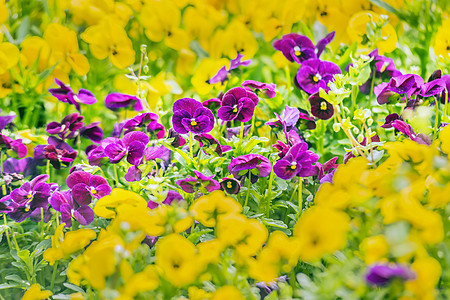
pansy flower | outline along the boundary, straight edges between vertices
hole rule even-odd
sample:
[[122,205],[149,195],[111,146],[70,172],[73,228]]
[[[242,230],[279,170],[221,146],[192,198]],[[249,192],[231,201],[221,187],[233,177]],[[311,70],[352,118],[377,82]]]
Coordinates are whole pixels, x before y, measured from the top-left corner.
[[71,113],[63,118],[60,123],[54,121],[47,124],[46,132],[50,134],[57,135],[63,140],[75,138],[78,134],[78,130],[83,127],[84,123],[84,117],[78,113]]
[[63,166],[67,167],[74,161],[78,154],[78,152],[74,150],[68,144],[61,140],[55,137],[51,136],[48,139],[48,145],[39,145],[35,147],[34,151],[34,158],[39,161],[41,161],[44,159],[48,159],[54,168],[59,169]]
[[99,126],[100,122],[94,122],[92,123],[82,127],[79,131],[81,137],[82,136],[87,138],[90,140],[95,143],[100,143],[104,136],[103,129]]
[[[179,202],[184,201],[184,199],[177,191],[169,190],[167,193],[165,200],[161,203],[167,205],[171,205],[172,202]],[[151,209],[157,208],[159,205],[159,203],[149,200],[148,203],[148,207]]]
[[74,200],[81,206],[84,205],[88,205],[91,201],[93,197],[99,199],[111,193],[111,188],[106,180],[102,177],[98,175],[93,175],[89,173],[82,171],[76,171],[67,176],[66,182],[67,186],[71,189]]
[[144,150],[146,146],[149,142],[149,137],[144,133],[139,131],[135,131],[127,134],[121,139],[116,139],[116,141],[111,143],[104,148],[104,152],[109,159],[110,159],[111,163],[117,163],[125,157],[128,162],[133,165],[139,165],[144,154]]
[[312,41],[308,37],[294,33],[283,35],[282,39],[277,40],[273,43],[273,47],[277,50],[282,52],[285,57],[291,62],[302,63],[302,62],[312,58],[316,58],[315,47]]
[[253,61],[251,60],[240,61],[245,56],[239,53],[238,53],[236,58],[231,60],[230,63],[230,67],[228,70],[224,65],[208,82],[211,84],[215,84],[219,82],[223,85],[226,80],[228,79],[228,75],[230,74],[232,70],[236,69],[241,66],[247,66]]
[[[10,115],[0,116],[0,131],[6,128],[13,120],[16,116],[17,115],[11,114]],[[0,112],[2,111],[0,108]]]
[[194,193],[202,189],[204,189],[209,192],[220,189],[219,183],[212,178],[215,176],[206,176],[198,171],[194,170],[195,177],[189,176],[185,179],[179,180],[176,183],[181,189],[187,193]]
[[397,113],[393,113],[393,114],[386,115],[385,122],[381,127],[386,129],[388,128],[392,128],[392,123],[396,120],[400,119],[400,117]]
[[416,275],[412,271],[407,268],[403,266],[399,265],[377,264],[379,265],[374,265],[370,267],[366,275],[366,281],[370,284],[380,286],[386,285],[396,278],[405,281],[415,279]]
[[105,99],[105,106],[109,109],[115,111],[116,111],[122,108],[126,108],[131,107],[136,111],[142,111],[144,108],[141,99],[135,96],[119,93],[110,93]]
[[80,110],[80,103],[91,105],[97,102],[97,100],[93,94],[89,91],[85,89],[80,89],[77,95],[70,87],[66,85],[61,81],[55,78],[55,82],[59,87],[57,88],[49,89],[49,92],[61,102],[68,103],[74,105],[79,112]]
[[334,38],[336,33],[334,32],[336,31],[332,31],[323,38],[317,42],[315,51],[316,51],[317,58],[319,58],[321,54],[322,54],[326,47]]
[[383,104],[395,102],[401,99],[405,101],[415,94],[421,90],[421,86],[424,84],[424,80],[420,76],[412,74],[399,75],[401,76],[392,77],[389,82],[385,83],[381,83],[374,88],[374,93],[377,97],[377,101],[379,104]]
[[422,133],[416,134],[410,125],[400,119],[396,120],[392,122],[392,127],[393,127],[402,133],[406,135],[412,140],[420,144],[431,145],[432,142],[428,136]]
[[270,98],[274,98],[276,95],[276,84],[272,83],[269,84],[253,80],[246,80],[240,85],[245,88],[253,89],[256,94],[260,91],[262,91],[270,100]]
[[26,147],[22,142],[22,139],[18,139],[14,140],[9,137],[5,135],[0,134],[0,151],[6,150],[6,151],[10,150],[15,153],[16,153],[19,158],[25,157],[27,155],[28,151]]
[[237,121],[245,122],[249,121],[253,117],[254,110],[259,101],[258,97],[251,91],[247,89],[240,87],[235,87],[226,92],[223,97],[222,102],[222,107],[218,111],[218,115],[221,120],[226,121],[239,120]]
[[143,128],[149,133],[153,134],[157,139],[162,139],[165,135],[165,128],[162,124],[158,123],[159,116],[154,113],[144,113],[139,115],[138,115],[131,119],[127,121],[123,124],[123,128],[126,134],[134,130]]
[[318,162],[313,166],[316,168],[317,172],[317,178],[321,184],[325,182],[329,182],[332,183],[332,177],[334,173],[334,172],[339,165],[336,162],[338,158],[337,156],[329,160],[323,164],[322,164]]
[[311,111],[312,115],[318,118],[323,120],[327,120],[331,118],[334,114],[334,108],[332,104],[328,102],[324,99],[319,96],[319,93],[315,93],[308,98],[309,101],[311,106]]
[[[234,136],[237,137],[239,137],[241,133],[241,127],[240,126],[236,127],[226,128],[227,132],[226,135],[229,140]],[[243,137],[246,137],[249,133],[252,125],[250,124],[243,126]]]
[[220,181],[221,190],[222,190],[229,194],[238,194],[240,190],[240,186],[241,188],[239,181],[234,178],[223,178],[221,182]]
[[3,172],[6,174],[23,174],[23,177],[27,177],[36,174],[37,170],[36,166],[37,166],[36,162],[32,157],[28,157],[20,159],[17,159],[10,157],[3,162]]
[[211,111],[207,108],[203,106],[201,102],[195,100],[190,98],[183,98],[176,101],[173,106],[173,115],[172,119],[173,127],[178,134],[185,134],[189,132],[196,134],[206,133],[211,131],[213,129],[215,120],[213,115]]
[[269,160],[265,157],[261,155],[250,153],[252,154],[243,155],[235,158],[230,162],[229,167],[229,171],[235,178],[239,180],[250,177],[251,183],[256,183],[259,177],[265,177],[269,175],[271,171],[272,166]]
[[227,145],[221,145],[218,140],[209,134],[202,134],[194,136],[196,137],[194,138],[200,142],[200,146],[203,147],[209,148],[220,156],[222,156],[223,153],[231,150],[231,147]]
[[86,204],[79,204],[74,200],[70,191],[55,191],[50,198],[50,203],[55,210],[61,212],[61,222],[65,223],[65,227],[69,227],[72,226],[72,217],[82,225],[87,225],[91,223],[94,219],[94,213],[92,209]]
[[310,176],[315,175],[317,171],[313,165],[319,158],[319,156],[311,151],[308,150],[308,145],[304,142],[300,142],[292,147],[283,158],[277,161],[274,166],[274,173],[280,178],[286,180],[293,178],[295,176],[306,177]]
[[172,146],[176,148],[177,148],[186,144],[186,140],[177,132],[172,128],[171,127],[168,131],[168,139],[173,139],[173,141],[171,143]]
[[329,90],[327,85],[333,78],[333,74],[342,74],[339,66],[331,62],[326,61],[322,61],[319,59],[310,59],[303,62],[300,67],[297,73],[296,77],[298,85],[308,94],[313,94],[319,92],[319,89]]

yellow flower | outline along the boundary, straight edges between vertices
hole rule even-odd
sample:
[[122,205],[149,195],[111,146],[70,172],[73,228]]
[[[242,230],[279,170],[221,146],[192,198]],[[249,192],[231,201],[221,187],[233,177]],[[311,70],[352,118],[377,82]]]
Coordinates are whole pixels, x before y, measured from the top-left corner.
[[377,236],[368,237],[363,240],[360,245],[360,249],[363,253],[365,263],[369,265],[379,261],[386,260],[385,257],[388,253],[388,244],[384,235],[375,235]]
[[94,208],[94,212],[97,216],[105,218],[114,218],[116,215],[115,208],[122,204],[128,204],[144,210],[147,208],[147,201],[142,197],[134,192],[122,189],[116,188],[112,190],[111,194],[100,199],[99,199]]
[[217,218],[221,216],[225,216],[229,214],[239,214],[242,210],[242,205],[233,198],[227,196],[224,192],[220,190],[216,190],[195,200],[190,207],[190,211],[193,215],[195,219],[203,225],[207,227],[214,227],[216,224]]
[[180,233],[186,230],[193,225],[193,219],[184,208],[164,205],[160,205],[155,209],[149,211],[149,217],[145,229],[146,234],[153,236],[160,236],[164,234],[175,233]]
[[439,133],[439,139],[441,143],[440,145],[440,149],[445,153],[448,155],[450,155],[450,126],[445,126]]
[[294,236],[297,240],[299,251],[299,257],[306,262],[313,262],[319,259],[326,254],[331,254],[338,250],[342,249],[347,244],[347,233],[350,229],[350,221],[348,216],[344,212],[336,211],[326,207],[319,206],[315,206],[302,214],[300,218],[297,222],[294,228]]
[[253,57],[258,49],[258,44],[256,39],[251,31],[243,24],[237,20],[233,20],[228,26],[225,30],[221,44],[217,45],[222,54],[231,58],[235,58],[238,53],[244,55],[244,59],[249,59]]
[[223,252],[226,246],[226,245],[219,240],[217,239],[213,239],[197,244],[197,247],[199,251],[199,257],[204,263],[205,264],[214,263],[218,264],[220,260],[220,256]]
[[8,19],[9,15],[8,9],[5,2],[6,2],[5,0],[1,0],[0,3],[0,24],[1,24],[5,23]]
[[122,297],[129,297],[129,299],[134,299],[138,293],[147,291],[154,290],[159,286],[159,279],[157,270],[154,265],[148,265],[143,271],[133,274],[126,279],[122,277],[124,281],[123,287],[119,290]]
[[450,32],[447,30],[450,26],[450,19],[444,19],[441,26],[438,30],[435,37],[435,40],[433,48],[436,55],[439,59],[445,60],[450,58]]
[[434,299],[435,291],[435,287],[438,282],[441,275],[442,270],[441,266],[438,261],[430,257],[426,256],[424,257],[416,258],[416,260],[412,263],[411,267],[413,271],[417,275],[415,279],[411,281],[407,281],[405,284],[406,289],[414,293],[415,297],[414,299]]
[[81,34],[81,38],[90,44],[90,50],[95,58],[100,59],[104,59],[108,57],[113,65],[121,69],[126,68],[135,62],[135,52],[132,47],[132,43],[122,26],[117,23],[113,16],[103,18],[101,22],[97,25],[90,26]]
[[256,254],[267,239],[268,233],[267,228],[259,221],[255,219],[248,219],[244,216],[239,214],[229,214],[220,218],[219,219],[216,229],[217,233],[217,238],[222,242],[227,245],[234,247],[238,254],[242,256],[251,256]]
[[[358,43],[359,49],[366,53],[378,47],[380,55],[381,55],[387,52],[391,52],[396,49],[397,37],[396,31],[391,24],[385,23],[386,21],[373,11],[362,11],[353,15],[348,24],[347,33],[352,41],[356,41]],[[371,31],[368,31],[368,27],[370,27]]]
[[14,45],[10,43],[4,42],[6,43],[0,43],[0,74],[2,74],[6,72],[17,64],[19,60],[20,53],[18,48]]
[[243,300],[245,299],[241,292],[234,286],[223,286],[215,291],[211,299],[212,300],[227,300],[231,299],[236,300]]
[[22,298],[22,300],[40,300],[47,299],[51,296],[53,295],[51,291],[45,290],[41,290],[41,286],[38,284],[34,284],[30,286],[30,287],[25,293]]
[[78,41],[76,32],[56,23],[49,24],[44,32],[44,37],[51,49],[51,56],[50,65],[58,64],[57,68],[68,74],[72,68],[80,76],[88,74],[89,68],[89,63],[86,57],[78,52]]
[[62,230],[64,225],[63,223],[56,228],[55,234],[52,238],[52,247],[46,250],[43,255],[44,259],[49,262],[50,265],[53,265],[56,261],[66,257],[82,249],[91,242],[90,241],[96,238],[96,234],[93,230],[89,229],[79,229],[75,231],[70,231],[65,234],[64,235]]
[[199,262],[196,246],[188,240],[178,234],[171,234],[161,239],[160,239],[156,245],[156,266],[161,268],[163,276],[176,287],[180,287],[194,282],[204,267]]
[[202,300],[209,299],[212,297],[212,293],[206,292],[205,290],[198,288],[194,286],[190,286],[188,289],[189,300]]

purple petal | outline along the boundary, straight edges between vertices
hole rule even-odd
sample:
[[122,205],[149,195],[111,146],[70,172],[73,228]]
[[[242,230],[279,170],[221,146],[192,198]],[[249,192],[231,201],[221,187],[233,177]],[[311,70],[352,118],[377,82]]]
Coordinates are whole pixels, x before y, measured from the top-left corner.
[[94,213],[92,209],[88,206],[87,205],[83,205],[73,212],[73,215],[76,220],[82,225],[89,225],[94,219],[95,214]]

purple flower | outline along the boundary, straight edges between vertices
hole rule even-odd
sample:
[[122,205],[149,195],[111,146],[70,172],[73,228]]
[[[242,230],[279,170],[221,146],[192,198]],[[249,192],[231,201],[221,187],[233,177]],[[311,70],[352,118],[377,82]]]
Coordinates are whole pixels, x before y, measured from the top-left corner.
[[[167,205],[171,205],[172,202],[179,202],[184,201],[184,198],[176,191],[169,190],[165,199],[162,203],[163,204]],[[151,209],[153,209],[159,206],[159,203],[149,200],[148,203],[148,207]]]
[[[240,135],[241,127],[239,126],[237,127],[227,128],[227,139],[231,139],[234,136],[239,137]],[[246,137],[248,134],[250,130],[252,125],[250,124],[243,126],[243,137]]]
[[398,265],[392,264],[394,265],[375,265],[370,267],[366,275],[366,281],[370,284],[381,286],[385,285],[389,283],[396,278],[400,279],[404,281],[415,279],[416,275],[410,270],[404,266]]
[[213,115],[211,111],[203,106],[201,102],[195,100],[190,98],[183,98],[176,101],[173,106],[173,115],[172,119],[173,127],[178,134],[185,134],[189,132],[196,134],[206,133],[211,131],[213,129],[215,120]]
[[[12,120],[17,116],[13,114],[13,115],[0,116],[0,131],[6,128],[6,126],[12,122]],[[2,111],[0,108],[0,112]]]
[[219,184],[216,180],[212,179],[215,176],[206,176],[199,172],[194,170],[195,177],[189,176],[185,179],[176,181],[176,184],[181,187],[181,189],[187,193],[193,193],[200,190],[204,189],[209,192],[211,192],[220,188]]
[[83,127],[84,123],[83,121],[84,117],[78,113],[71,113],[62,119],[61,123],[55,122],[50,122],[47,126],[46,131],[50,134],[58,135],[62,140],[75,138],[78,134],[78,130]]
[[49,184],[44,182],[49,178],[47,174],[43,174],[36,177],[30,182],[26,182],[20,187],[12,191],[10,195],[12,200],[11,204],[13,208],[13,211],[9,213],[10,217],[17,222],[21,222],[30,216],[34,210],[46,206],[51,193],[51,189]]
[[159,116],[154,113],[143,113],[125,122],[123,126],[125,130],[125,134],[137,129],[144,128],[149,133],[154,134],[157,139],[162,139],[165,135],[165,129],[163,125],[158,122]]
[[222,102],[222,107],[218,111],[218,115],[221,120],[226,121],[239,120],[237,121],[245,122],[249,121],[253,117],[254,110],[259,101],[258,97],[251,91],[247,89],[240,87],[235,87],[226,92],[223,97]]
[[325,49],[328,44],[334,39],[335,35],[335,31],[333,31],[325,36],[325,37],[317,42],[316,47],[316,53],[318,59],[322,53]]
[[268,84],[252,80],[245,80],[241,85],[242,87],[247,88],[254,89],[256,94],[257,93],[262,90],[264,94],[269,98],[274,98],[276,95],[276,85],[273,83]]
[[142,171],[137,167],[139,166],[130,166],[128,169],[128,170],[124,177],[126,181],[130,182],[139,181],[141,180],[142,176]]
[[424,84],[420,87],[420,91],[417,93],[422,97],[431,97],[439,95],[444,91],[446,87],[446,83],[444,80],[440,79],[435,79],[431,81]]
[[397,101],[401,99],[407,100],[413,95],[421,91],[421,88],[424,83],[423,79],[419,76],[414,74],[406,74],[391,78],[388,83],[382,83],[378,85],[374,88],[374,93],[376,96],[379,104],[391,103]]
[[0,151],[3,150],[11,150],[15,153],[16,153],[19,158],[25,157],[26,156],[28,151],[26,147],[22,142],[22,139],[19,139],[13,140],[9,137],[5,135],[0,134]]
[[61,102],[68,103],[74,105],[79,112],[80,110],[80,103],[91,105],[97,102],[97,100],[93,94],[89,91],[84,89],[80,89],[78,95],[74,93],[74,92],[70,87],[66,85],[61,81],[55,78],[55,82],[60,88],[49,89],[49,92]]
[[319,158],[319,156],[311,151],[308,151],[308,145],[304,142],[300,142],[292,147],[286,154],[282,159],[277,161],[274,166],[274,173],[280,178],[285,180],[289,180],[295,176],[306,177],[314,175],[318,172],[313,165]]
[[319,93],[315,93],[308,98],[309,101],[311,106],[311,111],[312,115],[318,118],[323,120],[327,120],[331,118],[334,114],[334,109],[333,105],[328,102],[324,99],[319,96]]
[[410,125],[406,123],[402,120],[401,119],[397,119],[392,122],[392,127],[393,127],[402,133],[406,135],[412,140],[420,144],[431,145],[431,141],[429,137],[422,133],[416,134]]
[[269,175],[271,171],[272,166],[269,160],[265,157],[261,155],[250,153],[252,154],[243,155],[233,159],[229,165],[229,171],[235,178],[239,180],[250,177],[252,183],[256,183],[259,177],[265,177]]
[[176,148],[183,146],[186,144],[186,140],[178,133],[172,128],[170,128],[168,132],[168,138],[173,140],[171,143],[172,146]]
[[144,110],[142,102],[138,97],[130,95],[118,93],[110,93],[105,99],[105,106],[109,109],[115,111],[120,110],[118,109],[132,107],[136,111],[140,111]]
[[87,225],[91,223],[94,219],[94,213],[92,209],[86,204],[80,205],[72,199],[72,194],[68,191],[55,191],[50,198],[50,203],[55,210],[61,212],[61,222],[65,223],[65,227],[69,227],[72,226],[72,217],[76,220],[82,225]]
[[38,145],[35,149],[35,154],[34,152],[35,159],[39,160],[43,158],[48,159],[54,168],[59,169],[63,166],[69,166],[75,159],[78,153],[71,148],[68,144],[61,140],[55,137],[51,136],[48,139],[48,145]]
[[28,158],[17,159],[13,158],[8,158],[3,164],[3,169],[4,173],[9,174],[23,174],[23,177],[27,177],[31,175],[36,174],[37,169],[36,168],[36,163],[34,159],[30,157],[26,157]]
[[338,164],[336,164],[338,157],[336,156],[329,160],[323,164],[322,164],[318,162],[313,166],[316,168],[317,172],[317,177],[321,184],[324,182],[330,182],[331,184],[332,177],[336,168],[338,167]]
[[220,181],[221,190],[223,190],[229,194],[235,194],[239,193],[240,189],[240,185],[239,181],[233,178],[223,178],[221,182]]
[[207,108],[208,108],[213,111],[214,109],[214,111],[221,106],[221,100],[218,98],[212,98],[207,100],[203,102],[202,101],[202,105]]
[[266,125],[273,127],[271,128],[276,128],[281,127],[281,128],[286,134],[287,136],[287,132],[291,130],[296,124],[300,117],[300,113],[298,109],[294,107],[291,107],[287,105],[285,105],[285,107],[279,116],[276,112],[275,114],[277,118],[277,120],[276,121],[272,121],[266,122]]
[[382,125],[380,126],[383,128],[392,128],[392,123],[396,120],[400,119],[400,116],[396,113],[392,113],[394,114],[389,114],[385,119],[385,123]]
[[104,148],[104,152],[109,159],[110,159],[111,163],[117,163],[122,160],[125,156],[128,162],[133,165],[139,165],[144,154],[144,150],[146,146],[149,142],[149,138],[144,132],[135,131],[127,134],[121,139],[117,139],[116,141],[111,143]]
[[315,51],[315,47],[311,40],[308,37],[294,33],[283,35],[282,39],[277,40],[273,43],[273,47],[277,50],[282,52],[285,57],[290,61],[300,63],[309,59],[314,59],[317,57]]
[[164,146],[155,146],[153,147],[147,147],[145,150],[145,157],[147,161],[158,159],[158,158],[164,160],[164,161],[168,161],[170,157],[170,150]]
[[[217,155],[222,156],[223,153],[231,150],[231,147],[227,145],[221,145],[218,140],[209,134],[203,134],[195,136],[195,139],[199,141],[201,147],[208,148],[217,153]],[[206,150],[205,153],[207,153]]]
[[87,205],[91,203],[92,197],[99,199],[111,193],[111,188],[106,180],[102,177],[98,175],[93,175],[89,173],[82,171],[75,171],[68,176],[66,180],[67,186],[71,189],[73,197],[76,203],[80,206]]
[[328,85],[327,87],[328,82],[332,80],[334,74],[341,74],[340,68],[335,64],[331,62],[326,61],[322,61],[319,59],[310,59],[303,62],[300,67],[296,76],[297,82],[302,89],[309,94],[313,94],[319,92],[320,87],[325,90],[329,90]]
[[100,122],[94,122],[90,124],[82,127],[79,131],[81,136],[83,136],[95,143],[100,143],[103,138],[104,134],[102,128],[98,126]]
[[247,60],[240,62],[243,57],[243,55],[239,53],[238,53],[236,58],[231,60],[230,63],[230,68],[227,70],[226,66],[223,66],[208,82],[211,84],[215,84],[219,82],[223,85],[226,80],[227,80],[228,76],[228,75],[232,70],[236,69],[240,66],[247,66],[253,61],[251,60]]
[[450,75],[444,75],[440,78],[445,82],[446,88],[447,89],[443,91],[440,98],[442,104],[446,104],[445,103],[447,100],[447,92],[450,91]]

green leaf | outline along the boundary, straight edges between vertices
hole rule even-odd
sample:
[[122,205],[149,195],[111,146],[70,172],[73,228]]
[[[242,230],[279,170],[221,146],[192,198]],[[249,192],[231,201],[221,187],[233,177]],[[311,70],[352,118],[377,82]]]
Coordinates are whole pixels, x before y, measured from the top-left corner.
[[278,228],[282,228],[285,229],[289,227],[285,224],[285,223],[280,220],[268,219],[269,218],[264,218],[261,220],[265,225]]
[[188,240],[189,240],[194,243],[194,244],[198,242],[202,236],[213,231],[213,229],[204,229],[196,232],[194,232],[188,236]]
[[23,286],[16,284],[8,284],[4,283],[6,284],[0,284],[0,290],[2,289],[15,288],[19,288]]
[[63,283],[63,285],[69,289],[74,290],[72,291],[80,292],[84,294],[86,292],[83,289],[78,286],[75,285],[70,283]]

